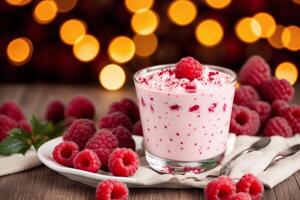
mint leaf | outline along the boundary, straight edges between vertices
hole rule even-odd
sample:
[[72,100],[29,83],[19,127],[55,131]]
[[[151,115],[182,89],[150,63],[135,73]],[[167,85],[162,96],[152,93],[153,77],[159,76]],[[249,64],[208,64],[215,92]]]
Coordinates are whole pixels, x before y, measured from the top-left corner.
[[11,137],[16,138],[22,140],[27,141],[31,139],[31,134],[21,129],[18,129],[16,128],[9,131],[10,138]]
[[49,129],[51,129],[51,128],[49,123],[43,123],[40,121],[33,115],[31,119],[30,120],[31,125],[32,127],[32,131],[33,135],[45,135],[47,134]]
[[31,145],[30,145],[25,141],[21,139],[12,137],[8,137],[8,138],[1,142],[0,145],[0,154],[2,155],[6,155],[6,156],[17,153],[22,153],[24,155],[28,149],[29,149]]
[[53,128],[52,126],[53,129],[47,134],[49,137],[49,139],[52,139],[62,135],[65,129],[65,125],[64,121],[60,121],[62,122],[58,122],[57,124],[53,124]]
[[36,140],[33,144],[34,147],[36,151],[38,150],[41,145],[45,143],[48,139],[47,137],[43,137],[45,138],[40,138]]

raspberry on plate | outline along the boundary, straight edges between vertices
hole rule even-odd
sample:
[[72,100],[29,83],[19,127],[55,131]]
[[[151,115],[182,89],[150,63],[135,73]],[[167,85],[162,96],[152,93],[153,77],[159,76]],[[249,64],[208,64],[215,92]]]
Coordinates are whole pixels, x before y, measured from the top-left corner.
[[229,199],[230,200],[252,200],[250,195],[247,193],[239,192],[237,193],[232,195]]
[[138,135],[143,136],[143,131],[141,121],[140,120],[136,122],[133,126],[133,133],[134,135]]
[[8,135],[10,130],[17,127],[17,123],[12,119],[5,115],[2,115],[1,113],[0,118],[0,142],[4,140]]
[[259,179],[257,179],[254,175],[250,174],[246,174],[236,183],[237,192],[242,192],[250,194],[252,200],[258,200],[262,197],[264,190],[263,184],[261,183]]
[[300,105],[292,105],[287,108],[283,109],[280,114],[286,119],[292,128],[294,133],[294,134],[299,133],[300,133]]
[[132,137],[131,132],[129,130],[122,126],[118,126],[117,128],[114,128],[111,130],[113,134],[117,137],[119,145],[117,146],[121,148],[123,147],[128,148],[130,148],[135,151],[135,142]]
[[56,146],[55,147],[52,153],[53,157],[54,160],[59,163],[65,166],[72,167],[73,165],[73,160],[75,156],[79,152],[79,148],[77,144],[73,142],[67,141],[61,143]]
[[280,115],[280,113],[281,111],[289,106],[288,102],[287,102],[283,100],[276,100],[274,101],[273,101],[271,106],[272,108],[272,112],[274,116]]
[[271,71],[270,67],[262,57],[256,55],[249,58],[242,67],[240,71],[239,76],[240,83],[253,86],[253,87],[258,88],[262,83],[271,79]]
[[33,132],[32,131],[32,128],[30,124],[25,120],[24,120],[17,122],[17,128],[21,129],[29,133]]
[[272,118],[267,122],[267,123],[264,129],[264,130],[263,134],[266,136],[272,136],[276,135],[285,137],[289,137],[293,135],[293,131],[291,127],[286,119],[282,117],[277,117],[279,116]]
[[236,89],[234,97],[234,103],[238,105],[242,105],[246,106],[247,105],[253,101],[258,101],[260,98],[258,93],[254,87],[247,85],[243,85]]
[[46,111],[46,119],[49,121],[56,123],[60,121],[64,120],[64,112],[65,108],[63,103],[61,101],[57,100],[52,100],[48,105]]
[[253,111],[248,108],[247,107],[234,105],[232,111],[231,119],[230,124],[230,132],[232,132],[236,134],[237,135],[255,135],[258,133],[260,126],[260,120],[259,116],[257,112]]
[[264,101],[254,101],[256,102],[252,102],[246,107],[250,108],[250,109],[255,111],[259,114],[262,125],[263,124],[268,120],[271,114],[271,107],[269,103]]
[[115,135],[113,135],[111,131],[106,129],[102,129],[98,131],[97,132],[92,138],[90,138],[86,145],[86,148],[89,149],[93,150],[97,155],[99,159],[101,162],[103,168],[106,169],[108,165],[108,160],[111,153],[114,149],[118,147],[118,141]]
[[116,102],[112,103],[109,109],[109,113],[117,112],[117,111],[121,112],[130,118],[130,120],[134,123],[141,118],[140,117],[139,109],[136,103],[132,100],[128,98],[123,98],[120,102]]
[[270,80],[265,82],[261,85],[260,90],[261,96],[265,99],[270,102],[272,102],[276,100],[283,100],[288,102],[289,101],[294,97],[294,89],[289,82],[284,79],[278,80],[280,79],[274,78]]
[[236,188],[235,184],[230,177],[222,176],[220,176],[220,177],[210,182],[206,187],[204,191],[204,193],[206,200],[226,200],[230,198],[236,192]]
[[109,157],[109,169],[111,173],[115,176],[119,176],[128,177],[133,175],[137,170],[139,166],[139,160],[137,155],[133,150],[124,148],[116,148],[111,154]]
[[184,57],[186,58],[182,58],[176,65],[175,72],[175,74],[178,79],[185,78],[190,80],[191,81],[196,78],[198,78],[198,79],[202,77],[202,73],[204,69],[204,68],[197,60],[192,57]]
[[79,147],[80,149],[84,149],[85,146],[88,140],[94,135],[96,131],[96,127],[94,121],[87,119],[77,119],[68,127],[63,136],[63,140],[66,141],[72,141],[76,143]]
[[21,121],[26,119],[24,114],[23,113],[22,108],[21,110],[20,106],[13,102],[10,101],[4,102],[0,108],[0,114],[1,114],[5,115],[14,120],[17,122]]
[[101,167],[101,163],[96,153],[91,150],[87,149],[84,150],[76,154],[73,160],[73,164],[75,169],[77,169],[95,173],[99,171]]
[[105,180],[98,184],[96,191],[96,200],[126,200],[128,199],[129,191],[126,185],[126,184],[116,180],[111,180],[107,179],[109,180]]
[[91,119],[93,119],[95,115],[95,108],[93,104],[87,97],[82,96],[78,96],[71,99],[71,100],[67,105],[66,109],[65,110],[65,117],[86,118]]
[[120,112],[114,112],[112,113],[111,113],[102,117],[99,122],[99,127],[102,128],[114,128],[120,126],[122,126],[126,128],[131,131],[133,126],[131,121],[127,116]]

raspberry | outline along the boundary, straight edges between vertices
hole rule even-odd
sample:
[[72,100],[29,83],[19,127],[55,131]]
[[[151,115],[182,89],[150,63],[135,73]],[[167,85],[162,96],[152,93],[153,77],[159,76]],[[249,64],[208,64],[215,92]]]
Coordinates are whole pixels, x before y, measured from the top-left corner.
[[250,195],[247,193],[240,192],[235,194],[234,194],[228,199],[231,200],[252,200]]
[[129,130],[122,126],[118,126],[118,127],[111,130],[113,134],[117,137],[118,141],[118,147],[121,147],[130,148],[135,151],[135,142],[132,137],[131,132]]
[[273,101],[271,106],[272,108],[272,112],[274,116],[279,115],[281,111],[289,106],[289,105],[286,101],[282,100],[277,100]]
[[4,140],[8,135],[10,130],[17,127],[17,123],[12,119],[5,115],[0,115],[0,142]]
[[84,150],[76,154],[73,160],[73,164],[75,169],[83,170],[86,171],[93,172],[95,173],[99,171],[101,167],[101,163],[96,153],[91,150],[87,149]]
[[262,197],[264,190],[263,184],[261,183],[259,179],[257,179],[254,175],[250,174],[246,174],[237,182],[236,186],[237,188],[237,192],[240,192],[249,193],[252,199],[253,200],[258,200]]
[[237,135],[256,135],[259,130],[260,126],[260,119],[258,114],[254,111],[253,111],[246,107],[242,106],[238,106],[234,105],[233,107],[230,124],[230,131],[236,134]]
[[73,165],[73,160],[75,156],[79,151],[79,148],[77,144],[73,142],[68,141],[60,143],[56,146],[55,147],[52,153],[53,157],[54,160],[59,163],[65,166],[72,167]]
[[192,57],[184,57],[186,58],[182,58],[176,65],[175,72],[175,74],[178,79],[185,78],[191,80],[191,81],[196,78],[200,78],[202,77],[202,73],[204,69],[202,65],[196,60]]
[[263,98],[270,102],[272,102],[276,100],[283,100],[288,101],[292,100],[292,99],[294,95],[294,89],[289,82],[284,79],[278,80],[280,79],[274,78],[270,80],[265,82],[261,85],[260,91]]
[[140,120],[136,122],[133,127],[133,133],[134,135],[138,135],[143,136],[143,131],[141,121]]
[[65,110],[65,117],[85,118],[92,119],[94,118],[95,114],[95,108],[93,104],[87,97],[81,96],[76,96],[78,97],[74,97],[68,104]]
[[17,128],[21,129],[29,133],[33,132],[32,131],[32,128],[30,124],[25,120],[24,120],[17,122]]
[[258,56],[253,56],[249,58],[242,67],[240,71],[239,76],[240,83],[250,85],[256,88],[258,88],[262,83],[271,79],[271,71],[270,67],[262,57]]
[[224,200],[228,199],[231,195],[235,194],[236,190],[236,187],[233,181],[228,177],[224,176],[220,176],[219,178],[212,181],[207,185],[204,191],[205,198],[208,200]]
[[234,103],[238,105],[244,105],[244,106],[252,102],[252,101],[256,101],[260,99],[259,95],[255,89],[251,86],[247,85],[243,85],[236,89],[234,99]]
[[291,127],[286,119],[282,117],[273,117],[275,118],[271,118],[267,123],[264,129],[264,132],[263,132],[265,136],[270,136],[277,135],[285,137],[289,137],[293,135],[293,131]]
[[14,120],[17,122],[24,120],[25,120],[25,116],[22,111],[22,109],[15,103],[10,101],[6,101],[8,102],[3,103],[1,107],[0,108],[0,114],[1,114],[5,115]]
[[99,124],[100,128],[114,128],[120,126],[122,126],[126,128],[131,131],[133,126],[131,121],[130,120],[127,116],[120,112],[114,112],[109,114],[105,116],[104,116],[100,119]]
[[62,102],[58,100],[52,100],[48,105],[46,111],[46,119],[49,121],[56,123],[60,121],[64,120],[64,112],[65,108]]
[[140,119],[140,116],[139,109],[136,103],[132,100],[127,98],[123,98],[120,102],[116,102],[112,104],[111,105],[109,109],[109,113],[117,112],[117,111],[121,112],[130,118],[130,119],[133,123]]
[[128,199],[129,191],[126,185],[126,184],[116,180],[111,180],[107,179],[109,180],[105,180],[98,184],[96,191],[96,200],[113,200],[111,199],[118,200],[126,200]]
[[64,141],[72,141],[76,143],[79,147],[80,149],[84,149],[85,146],[88,140],[93,136],[96,131],[96,127],[95,124],[92,120],[86,119],[77,119],[71,124],[65,132],[63,136]]
[[256,102],[252,102],[248,105],[248,109],[249,107],[250,109],[255,111],[259,114],[261,122],[264,123],[268,120],[271,114],[271,107],[269,103],[264,101],[254,101]]
[[106,129],[101,129],[91,138],[89,140],[86,145],[86,148],[89,149],[93,150],[97,155],[102,164],[103,168],[106,168],[108,164],[108,162],[109,156],[114,149],[118,147],[118,141],[115,135],[113,135],[111,131]]
[[300,105],[292,105],[287,108],[283,109],[280,114],[286,119],[293,130],[294,133],[300,133]]
[[120,176],[127,177],[131,176],[137,171],[139,164],[139,162],[138,157],[136,153],[130,149],[122,148],[116,148],[111,154],[109,157],[109,169],[111,173],[115,176]]

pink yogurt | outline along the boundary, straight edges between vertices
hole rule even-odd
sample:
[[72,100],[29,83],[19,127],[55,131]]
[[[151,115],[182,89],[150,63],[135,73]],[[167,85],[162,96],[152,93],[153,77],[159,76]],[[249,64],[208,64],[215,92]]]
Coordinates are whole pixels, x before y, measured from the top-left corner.
[[236,75],[231,71],[224,68],[209,66],[205,67],[201,80],[176,79],[173,65],[164,65],[145,69],[136,73],[135,78],[136,92],[138,97],[144,136],[144,143],[146,151],[158,157],[170,160],[179,161],[199,161],[221,155],[224,153],[229,133],[229,124],[235,88],[235,83]]

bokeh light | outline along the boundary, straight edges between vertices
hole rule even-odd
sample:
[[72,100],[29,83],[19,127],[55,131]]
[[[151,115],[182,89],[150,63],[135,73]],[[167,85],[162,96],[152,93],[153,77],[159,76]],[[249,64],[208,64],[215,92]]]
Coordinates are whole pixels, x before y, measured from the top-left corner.
[[276,68],[275,72],[275,76],[279,79],[286,79],[292,86],[297,80],[298,76],[298,72],[297,68],[294,63],[288,62],[281,62]]
[[84,62],[88,62],[94,59],[98,54],[100,50],[100,44],[98,41],[94,36],[90,35],[86,34],[88,35],[83,35],[78,38],[75,43],[73,47],[73,52],[76,58],[81,61]]
[[132,59],[135,53],[135,46],[133,41],[129,38],[125,36],[120,36],[113,39],[108,48],[109,56],[115,61],[120,63],[124,63],[127,62]]
[[216,9],[220,9],[224,8],[230,4],[231,2],[231,0],[206,0],[206,3],[211,7]]
[[34,19],[39,23],[42,24],[46,24],[51,22],[52,21],[53,21],[57,14],[58,9],[56,4],[54,1],[46,0],[38,3],[34,9],[33,14]]
[[135,35],[133,39],[135,46],[136,50],[135,51],[137,52],[135,52],[138,56],[145,57],[149,56],[153,54],[157,48],[158,44],[158,40],[155,34],[145,35],[147,36],[137,35],[139,34]]
[[147,10],[151,8],[153,4],[153,1],[155,0],[125,0],[125,5],[128,10],[134,13],[142,12]]
[[281,39],[283,31],[285,27],[281,25],[277,25],[274,33],[269,37],[267,39],[270,45],[275,48],[279,49],[284,47],[282,41],[282,39]]
[[261,30],[261,32],[259,36],[263,38],[267,38],[271,36],[275,31],[276,27],[276,23],[274,19],[271,15],[267,13],[262,12],[257,14],[252,18],[255,19],[257,21],[260,26]]
[[14,6],[23,6],[28,4],[32,1],[30,0],[6,0],[7,3]]
[[77,39],[78,38],[81,36],[86,34],[86,25],[83,21],[76,19],[70,19],[63,23],[60,28],[60,37],[64,43],[71,45],[73,45]]
[[147,11],[136,13],[133,16],[131,20],[131,26],[133,30],[137,33],[141,35],[148,35],[154,32],[156,29],[158,25],[159,21],[158,16],[155,12],[151,10],[147,10]]
[[73,9],[77,3],[77,0],[54,0],[56,3],[58,10],[58,12],[64,13],[69,11]]
[[222,39],[224,34],[223,29],[219,22],[215,20],[211,19],[207,19],[199,23],[196,28],[195,33],[197,40],[202,44],[206,46],[213,46],[219,43]]
[[185,0],[178,0],[172,2],[168,10],[168,15],[172,22],[176,23],[175,24],[183,26],[186,25],[190,24],[195,18],[197,14],[197,8],[193,2]]
[[10,62],[15,65],[22,65],[26,63],[31,57],[33,52],[33,48],[32,43],[28,38],[20,37],[22,38],[17,38],[13,40],[8,44],[6,52],[7,52],[7,56]]
[[121,88],[124,84],[126,79],[126,76],[124,71],[123,68],[118,65],[114,64],[110,64],[105,66],[104,66],[100,72],[99,76],[99,80],[101,84],[105,89],[110,90],[117,90]]
[[250,43],[254,42],[258,40],[260,35],[261,35],[261,28],[258,22],[254,19],[249,17],[244,17],[246,18],[243,18],[236,24],[235,31],[239,39],[243,41],[243,42]]
[[299,4],[300,4],[300,0],[293,0],[294,3]]
[[292,51],[295,51],[300,50],[300,28],[296,26],[288,26],[283,30],[281,38],[282,40],[283,46]]

